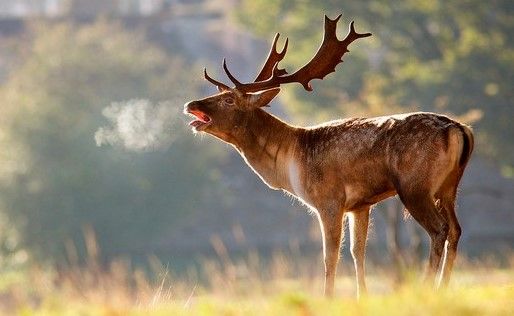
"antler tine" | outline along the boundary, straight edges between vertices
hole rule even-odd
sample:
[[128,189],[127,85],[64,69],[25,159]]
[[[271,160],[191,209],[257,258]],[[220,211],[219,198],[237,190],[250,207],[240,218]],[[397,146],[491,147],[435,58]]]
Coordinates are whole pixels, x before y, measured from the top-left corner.
[[208,81],[216,86],[220,92],[226,90],[231,90],[231,88],[224,84],[210,77],[207,73],[206,68],[204,68],[204,78]]
[[226,63],[226,59],[224,57],[223,62],[223,68],[228,77],[231,81],[236,87],[237,88],[241,86],[243,84],[235,78],[230,72],[228,68]]
[[[277,33],[275,36],[267,58],[260,72],[254,81],[254,82],[261,81],[268,79],[272,75],[275,65],[279,62],[284,58],[287,51],[288,45],[288,37],[285,41],[284,46],[280,52],[277,51],[277,43],[281,33]],[[279,69],[279,75],[284,75],[288,73],[284,69]]]
[[355,30],[354,25],[354,21],[351,21],[350,26],[349,24],[349,29],[348,33],[345,38],[342,42],[344,43],[349,42],[345,45],[349,45],[349,44],[357,39],[371,36],[373,34],[369,33],[357,33]]

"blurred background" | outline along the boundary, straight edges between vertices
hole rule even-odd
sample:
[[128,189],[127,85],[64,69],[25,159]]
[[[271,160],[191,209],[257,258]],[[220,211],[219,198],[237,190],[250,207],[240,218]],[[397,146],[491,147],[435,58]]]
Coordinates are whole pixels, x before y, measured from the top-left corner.
[[[226,81],[221,71],[221,58],[226,57],[233,72],[243,81],[253,79],[265,58],[275,32],[290,39],[289,51],[282,65],[291,70],[299,68],[312,57],[321,40],[324,12],[331,17],[343,13],[338,36],[343,37],[351,20],[355,20],[357,32],[373,32],[373,37],[354,43],[344,63],[322,82],[315,80],[312,94],[295,85],[286,87],[269,110],[290,123],[308,125],[342,117],[379,115],[421,110],[445,113],[473,126],[476,137],[475,152],[459,189],[458,214],[463,230],[459,251],[468,257],[491,255],[501,258],[514,244],[514,1],[479,1],[401,1],[181,0],[1,0],[0,11],[0,273],[37,265],[67,266],[84,263],[93,256],[102,264],[121,257],[144,267],[151,257],[180,272],[208,257],[232,257],[251,252],[266,258],[278,250],[295,257],[307,258],[317,272],[322,273],[319,225],[301,204],[280,192],[270,190],[256,177],[232,148],[207,136],[193,135],[182,112],[183,103],[215,93],[215,89],[203,81],[202,69],[205,65],[213,76]],[[404,219],[402,206],[394,198],[375,206],[368,247],[369,265],[397,265],[423,260],[426,254],[426,235],[411,218]],[[353,267],[344,259],[348,272]]]

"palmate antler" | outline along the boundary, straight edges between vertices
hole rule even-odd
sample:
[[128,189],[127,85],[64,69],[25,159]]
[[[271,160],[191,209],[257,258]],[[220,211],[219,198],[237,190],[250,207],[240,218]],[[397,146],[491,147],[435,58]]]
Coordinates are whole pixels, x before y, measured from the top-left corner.
[[[253,82],[263,81],[269,78],[273,73],[275,67],[278,67],[278,63],[284,58],[287,51],[288,45],[288,39],[287,37],[283,48],[281,52],[279,53],[276,48],[277,42],[280,35],[281,34],[277,33],[274,38],[272,46],[268,55],[267,59],[262,68],[259,74]],[[288,72],[284,69],[277,69],[275,72],[279,75],[284,75]]]
[[[297,82],[301,84],[307,91],[312,91],[312,87],[309,82],[313,79],[322,79],[330,73],[335,71],[335,67],[344,60],[341,59],[345,53],[349,52],[348,47],[354,40],[371,36],[371,33],[356,33],[353,20],[350,24],[347,36],[341,41],[337,39],[336,31],[337,23],[341,15],[332,20],[325,15],[324,32],[323,40],[318,50],[312,59],[304,66],[292,74],[288,74],[284,69],[280,69],[278,65],[285,55],[287,50],[288,42],[287,38],[281,53],[276,50],[276,45],[279,37],[279,33],[275,37],[268,57],[255,81],[251,83],[240,83],[230,72],[224,59],[223,63],[223,67],[227,75],[235,86],[234,89],[242,93],[248,93],[266,90],[272,88],[278,87],[282,84]],[[217,86],[221,90],[233,90],[226,85],[209,77],[206,71],[203,72],[206,79]]]

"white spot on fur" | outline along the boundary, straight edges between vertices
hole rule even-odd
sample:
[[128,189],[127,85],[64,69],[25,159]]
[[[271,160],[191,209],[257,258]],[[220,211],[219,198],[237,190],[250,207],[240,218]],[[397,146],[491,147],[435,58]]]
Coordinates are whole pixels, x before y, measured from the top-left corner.
[[299,197],[303,195],[304,191],[302,186],[301,184],[299,170],[298,166],[296,162],[292,158],[289,163],[288,168],[289,181],[291,185],[291,187],[293,191],[292,193]]
[[291,193],[295,196],[304,204],[310,208],[314,207],[311,205],[306,197],[305,189],[304,188],[300,176],[300,170],[298,165],[294,158],[290,158],[288,165],[288,171],[289,181],[291,186],[292,192]]

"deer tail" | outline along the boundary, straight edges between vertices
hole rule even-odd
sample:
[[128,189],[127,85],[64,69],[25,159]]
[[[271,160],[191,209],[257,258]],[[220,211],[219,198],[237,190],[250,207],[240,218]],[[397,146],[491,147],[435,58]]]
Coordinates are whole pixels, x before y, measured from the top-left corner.
[[464,166],[468,162],[474,147],[474,137],[472,129],[468,126],[463,124],[459,124],[458,126],[463,136],[463,146],[459,162],[459,166]]

